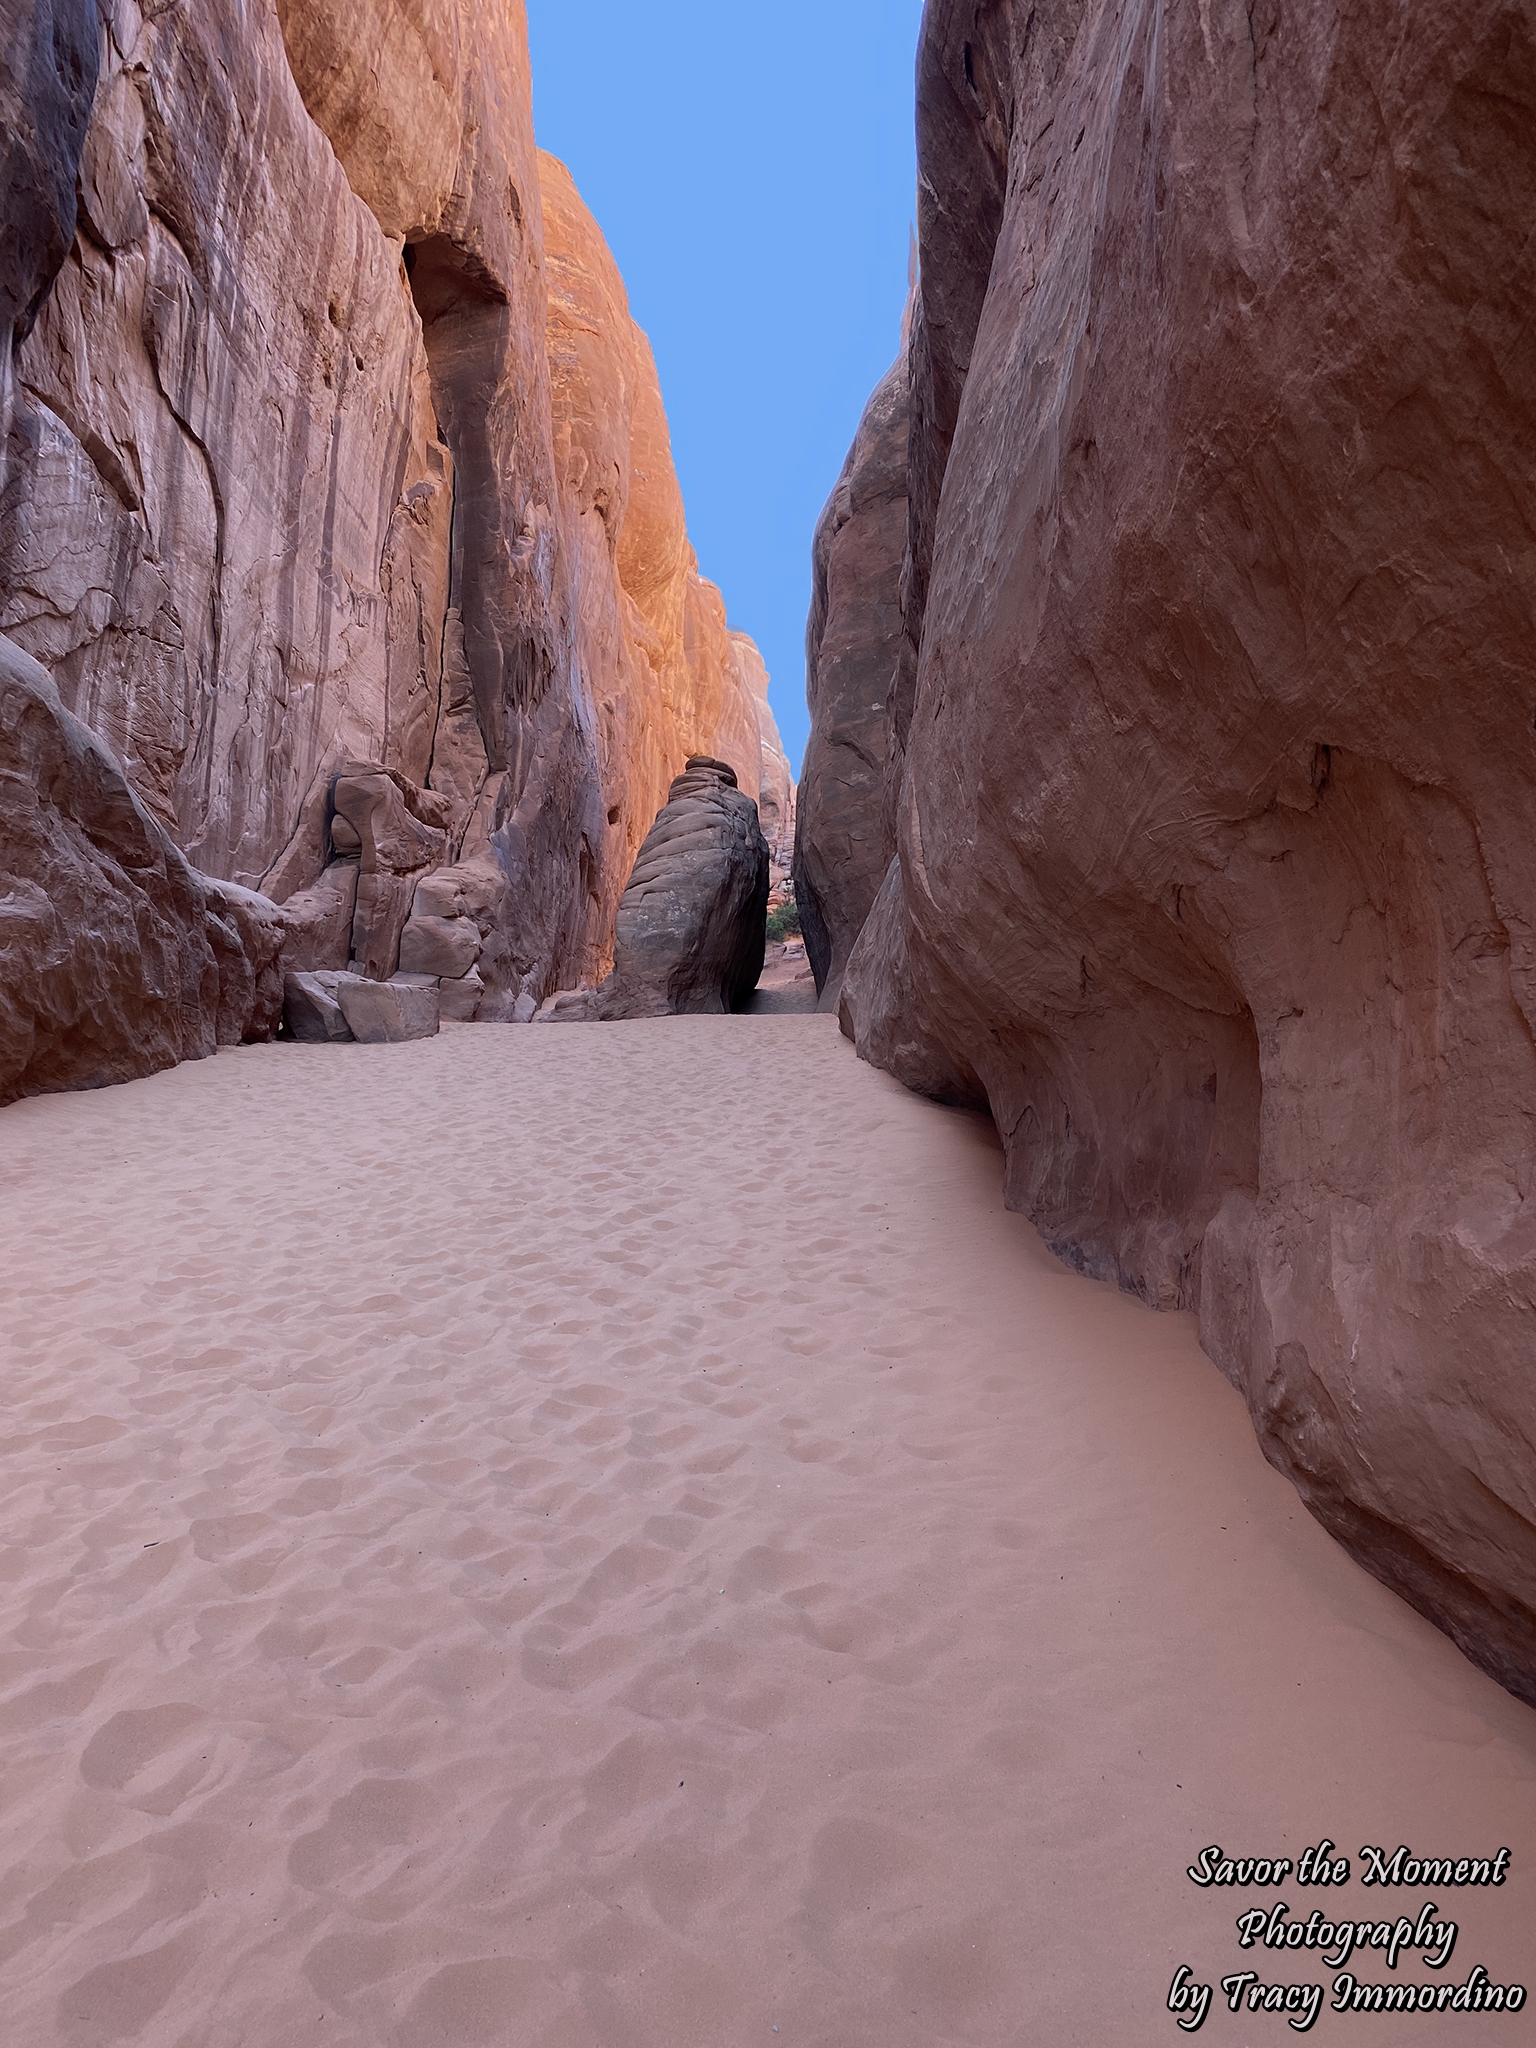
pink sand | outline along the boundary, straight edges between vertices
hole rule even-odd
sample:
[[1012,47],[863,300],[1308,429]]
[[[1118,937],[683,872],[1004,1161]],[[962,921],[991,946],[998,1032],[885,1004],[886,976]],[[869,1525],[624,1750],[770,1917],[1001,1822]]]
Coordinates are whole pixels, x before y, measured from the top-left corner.
[[[1174,1969],[1333,1984],[1316,1958],[1239,1951],[1234,1918],[1255,1901],[1395,1917],[1432,1897],[1463,1929],[1445,1972],[1366,1958],[1366,1979],[1536,1981],[1536,1719],[1338,1550],[1261,1458],[1239,1401],[1197,1347],[1195,1327],[1064,1271],[1003,1203],[989,1128],[910,1096],[855,1059],[826,1017],[772,1016],[533,1028],[462,1027],[407,1047],[253,1047],[109,1092],[29,1101],[0,1113],[0,1352],[4,1389],[1,1945],[7,2040],[33,2048],[140,2042],[175,2048],[696,2048],[1128,2048],[1184,2040],[1165,2004]],[[1514,1852],[1502,1889],[1202,1892],[1183,1873],[1202,1846],[1292,1856],[1326,1833],[1353,1859],[1363,1843],[1455,1856]],[[1536,2040],[1530,2009],[1518,2016],[1321,2017],[1310,2042],[1410,2048]],[[1298,2038],[1278,2015],[1229,2016],[1222,2001],[1196,2039],[1241,2048]]]

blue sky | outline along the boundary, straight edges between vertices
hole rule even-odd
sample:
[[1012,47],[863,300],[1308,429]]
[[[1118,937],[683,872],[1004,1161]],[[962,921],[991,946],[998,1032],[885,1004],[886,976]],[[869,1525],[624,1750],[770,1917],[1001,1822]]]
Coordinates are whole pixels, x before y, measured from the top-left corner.
[[537,140],[568,164],[623,270],[633,312],[655,349],[692,539],[704,573],[721,585],[733,625],[754,634],[770,667],[773,705],[796,772],[807,731],[803,649],[811,535],[868,395],[897,352],[914,206],[913,65],[922,0],[580,0],[528,0]]

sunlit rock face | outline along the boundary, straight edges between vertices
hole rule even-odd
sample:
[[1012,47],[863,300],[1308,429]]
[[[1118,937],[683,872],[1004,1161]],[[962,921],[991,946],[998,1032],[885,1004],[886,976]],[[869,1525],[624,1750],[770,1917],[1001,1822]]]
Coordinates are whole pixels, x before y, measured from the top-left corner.
[[[757,707],[733,670],[723,600],[697,576],[687,544],[656,379],[605,248],[571,189],[557,195],[548,261],[522,5],[451,0],[109,0],[27,0],[0,87],[7,113],[4,319],[21,343],[4,372],[5,486],[0,501],[0,627],[52,674],[64,703],[114,751],[138,800],[198,867],[286,902],[320,884],[339,770],[370,762],[445,800],[443,864],[494,865],[505,880],[480,962],[482,1018],[526,1013],[550,987],[593,980],[610,962],[616,906],[641,836],[690,749],[737,761],[755,792],[762,754]],[[583,431],[555,333],[562,290],[582,265],[607,291],[611,346],[626,365],[615,409],[634,521],[623,532],[624,492],[599,513],[606,563],[594,560],[587,497],[570,459]],[[580,214],[586,241],[573,260],[564,225]]]
[[[759,764],[756,793],[761,828],[775,866],[787,869],[793,854],[797,793],[793,771],[769,701],[770,678],[763,656],[753,640],[746,633],[731,631],[727,663],[734,668],[737,688],[750,700],[759,740]],[[750,795],[753,787],[750,777],[743,786]]]
[[637,852],[686,757],[703,753],[730,763],[741,787],[783,833],[792,830],[793,784],[767,700],[768,676],[754,642],[728,628],[724,602],[715,586],[701,577],[689,539],[650,342],[631,317],[624,285],[603,237],[562,162],[543,152],[539,158],[549,292],[549,339],[556,461],[575,565],[577,662],[593,689],[603,797],[602,923],[608,933]]
[[1426,9],[932,2],[919,58],[921,284],[912,341],[910,501],[886,793],[896,855],[848,968],[842,1013],[861,1050],[922,1090],[989,1103],[1007,1149],[1007,1192],[1067,1258],[1164,1306],[1198,1309],[1205,1345],[1245,1395],[1266,1451],[1342,1541],[1514,1690],[1536,1699],[1536,1400],[1530,1374],[1536,1230],[1524,1207],[1536,1174],[1527,1106],[1536,1090],[1536,619],[1536,362],[1527,331],[1536,272],[1527,201],[1536,175],[1536,53],[1528,14],[1479,0]]
[[448,460],[449,486],[437,531],[438,501],[405,489],[413,548],[420,545],[444,584],[440,605],[419,622],[406,604],[396,626],[404,647],[425,646],[436,683],[430,762],[389,762],[452,800],[456,816],[450,854],[469,861],[491,854],[508,876],[499,943],[487,947],[482,1017],[508,1017],[527,991],[591,971],[607,946],[596,879],[602,866],[601,791],[587,683],[575,658],[575,574],[559,488],[545,326],[547,288],[524,13],[515,0],[484,8],[464,0],[368,0],[361,12],[340,0],[279,0],[290,64],[309,111],[332,144],[352,187],[401,256],[401,275],[419,328],[431,421]]

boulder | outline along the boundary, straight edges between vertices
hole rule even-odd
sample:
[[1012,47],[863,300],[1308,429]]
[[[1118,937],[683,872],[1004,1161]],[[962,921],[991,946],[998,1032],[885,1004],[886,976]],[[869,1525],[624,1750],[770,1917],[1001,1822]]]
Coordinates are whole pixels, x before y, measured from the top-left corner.
[[1198,1311],[1203,1342],[1245,1397],[1264,1448],[1327,1528],[1505,1684],[1536,1702],[1535,1242],[1523,1199],[1536,1165],[1536,773],[1530,535],[1536,530],[1536,363],[1529,195],[1536,182],[1536,42],[1528,11],[1480,0],[1391,12],[1304,0],[1285,9],[1094,0],[1041,17],[1023,0],[929,0],[918,64],[920,288],[914,326],[903,632],[888,742],[896,862],[849,961],[843,1007],[860,1049],[917,1088],[989,1104],[1006,1148],[1006,1195],[1068,1260],[1164,1306]]
[[336,998],[352,1036],[362,1043],[394,1043],[436,1035],[439,1028],[439,994],[437,982],[431,977],[407,975],[381,981],[344,973],[336,978]]
[[439,991],[439,1013],[441,1018],[452,1021],[474,1021],[485,992],[485,984],[477,969],[471,967],[461,978],[441,980]]
[[597,988],[556,991],[535,1009],[531,1021],[548,1023],[557,1022],[600,1022],[601,1014],[602,992]]
[[291,1037],[303,1043],[335,1043],[352,1042],[354,1035],[345,1018],[337,998],[338,973],[319,970],[311,972],[290,972],[285,975],[283,1023]]
[[216,1032],[219,1045],[265,1042],[275,1037],[282,1019],[284,999],[284,968],[282,953],[286,929],[283,911],[266,897],[237,884],[201,876],[208,903],[208,932],[219,964],[220,985]]
[[770,861],[754,801],[738,789],[733,769],[711,757],[691,756],[641,847],[618,911],[614,971],[603,986],[599,1012],[604,1019],[742,1010],[763,968]]
[[413,901],[414,917],[447,919],[472,918],[483,934],[491,929],[507,891],[507,878],[493,857],[484,856],[431,871],[419,881]]
[[0,637],[0,1103],[48,1090],[93,1087],[137,1077],[275,1030],[281,1003],[279,911],[266,900],[198,875],[132,791],[117,760],[100,740],[64,708],[48,674],[11,642]]
[[281,905],[284,925],[282,957],[285,970],[344,969],[350,955],[360,869],[356,859],[332,860],[315,884],[288,897]]
[[413,915],[404,926],[400,940],[399,963],[401,971],[458,980],[468,974],[480,955],[482,944],[480,931],[474,920],[468,917],[441,918]]

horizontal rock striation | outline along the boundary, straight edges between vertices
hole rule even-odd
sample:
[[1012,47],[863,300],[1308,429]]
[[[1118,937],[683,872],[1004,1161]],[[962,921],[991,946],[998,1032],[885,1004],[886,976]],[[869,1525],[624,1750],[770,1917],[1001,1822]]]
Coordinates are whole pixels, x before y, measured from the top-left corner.
[[763,969],[770,858],[754,801],[738,788],[734,771],[726,763],[695,755],[669,788],[668,799],[642,845],[620,905],[617,922],[614,972],[604,987],[600,1013],[606,1019],[662,1014],[713,1014],[744,1009]]
[[720,1014],[745,1009],[764,969],[771,852],[760,826],[757,804],[739,789],[733,767],[710,757],[691,756],[642,844],[617,914],[614,969],[599,988],[558,992],[537,1013],[542,1022],[590,1022],[685,1014]]
[[897,853],[849,965],[842,1008],[861,1051],[922,1090],[989,1103],[1007,1149],[1007,1193],[1064,1256],[1165,1306],[1198,1309],[1204,1344],[1243,1393],[1266,1451],[1344,1544],[1511,1688],[1536,1701],[1536,1403],[1529,1370],[1536,1274],[1531,1115],[1536,1083],[1536,358],[1527,341],[1536,270],[1527,203],[1536,175],[1536,41],[1529,12],[1487,0],[1423,9],[931,2],[919,62],[922,275],[913,334],[908,536],[886,799]]

